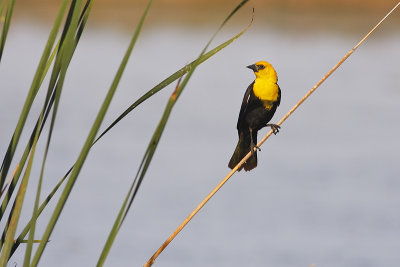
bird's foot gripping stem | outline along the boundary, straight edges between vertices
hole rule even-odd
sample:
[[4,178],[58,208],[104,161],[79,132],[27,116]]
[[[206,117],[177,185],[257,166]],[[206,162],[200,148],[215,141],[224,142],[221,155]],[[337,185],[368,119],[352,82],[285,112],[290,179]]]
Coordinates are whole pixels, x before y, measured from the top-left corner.
[[266,126],[271,127],[272,130],[275,135],[279,132],[279,130],[281,127],[279,125],[275,124],[266,124]]
[[256,147],[256,150],[261,151],[261,148],[256,145],[257,144],[251,143],[250,148],[250,150],[252,154],[256,152],[255,149]]
[[250,137],[251,141],[250,144],[250,151],[252,155],[253,157],[253,155],[256,151],[253,149],[255,148],[260,151],[262,150],[254,143],[253,135],[253,131],[250,127],[249,129],[250,133]]

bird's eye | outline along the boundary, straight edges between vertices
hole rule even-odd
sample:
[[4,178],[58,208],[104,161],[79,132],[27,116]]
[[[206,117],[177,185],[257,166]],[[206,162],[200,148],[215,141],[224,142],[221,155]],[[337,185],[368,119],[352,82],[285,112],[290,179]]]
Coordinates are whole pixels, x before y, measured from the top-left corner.
[[257,65],[258,69],[261,70],[265,68],[265,66],[263,65]]

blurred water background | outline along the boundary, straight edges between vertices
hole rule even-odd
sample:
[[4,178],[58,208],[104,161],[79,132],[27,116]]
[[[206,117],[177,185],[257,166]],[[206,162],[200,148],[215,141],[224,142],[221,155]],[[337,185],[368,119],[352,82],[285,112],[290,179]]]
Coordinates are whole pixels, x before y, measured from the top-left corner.
[[[282,127],[281,132],[267,141],[259,154],[259,165],[253,172],[236,174],[189,224],[156,261],[156,266],[311,266],[397,266],[400,261],[400,119],[400,18],[398,9]],[[282,95],[282,102],[272,122],[277,122],[395,3],[391,1],[307,1],[254,1],[247,5],[218,36],[213,46],[233,36],[249,23],[251,7],[255,6],[255,20],[250,29],[230,46],[201,65],[196,71],[175,107],[140,191],[106,262],[106,266],[142,266],[180,223],[228,172],[227,164],[237,141],[236,122],[244,91],[254,78],[253,73],[244,67],[259,60],[267,60],[277,69]],[[140,106],[116,126],[92,149],[42,258],[40,266],[91,266],[95,264],[148,143],[175,85],[171,85]],[[68,72],[46,169],[43,197],[49,192],[75,161],[128,44],[133,30],[146,1],[119,1],[96,3]],[[197,56],[219,24],[235,5],[237,1],[192,1],[155,1],[106,118],[103,129],[145,92]],[[5,153],[50,30],[59,1],[18,1],[0,68],[0,152]],[[37,180],[31,179],[20,225],[21,230],[31,214]],[[54,205],[39,218],[39,239]],[[9,266],[22,266],[23,249],[13,256]],[[25,138],[30,133],[34,119],[33,115],[25,130]],[[32,107],[38,114],[42,99]],[[35,166],[34,175],[38,175],[39,167]],[[38,98],[43,99],[44,87]]]

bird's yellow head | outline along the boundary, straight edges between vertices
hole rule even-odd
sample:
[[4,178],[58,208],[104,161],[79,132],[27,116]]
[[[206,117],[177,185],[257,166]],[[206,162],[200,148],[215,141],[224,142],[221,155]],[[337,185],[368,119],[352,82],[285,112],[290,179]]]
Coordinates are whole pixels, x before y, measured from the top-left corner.
[[270,63],[269,63],[265,61],[259,61],[254,64],[247,66],[247,68],[249,68],[253,70],[257,78],[268,79],[272,80],[275,84],[277,81],[277,74],[275,70]]

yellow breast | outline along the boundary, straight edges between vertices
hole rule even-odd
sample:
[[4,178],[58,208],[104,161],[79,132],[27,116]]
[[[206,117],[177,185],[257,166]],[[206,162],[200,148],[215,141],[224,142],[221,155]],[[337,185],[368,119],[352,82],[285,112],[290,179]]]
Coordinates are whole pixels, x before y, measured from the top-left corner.
[[274,82],[268,79],[264,79],[258,78],[255,81],[253,88],[253,91],[256,97],[260,99],[263,103],[265,108],[269,110],[278,99],[279,95],[279,89],[278,85]]

